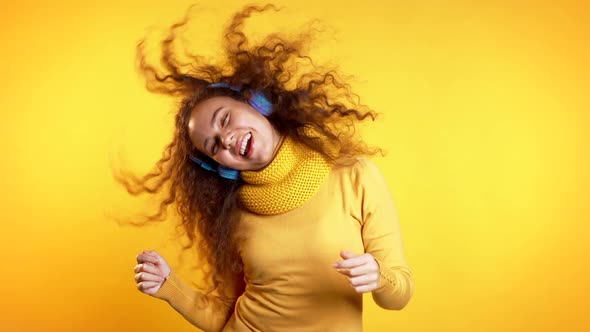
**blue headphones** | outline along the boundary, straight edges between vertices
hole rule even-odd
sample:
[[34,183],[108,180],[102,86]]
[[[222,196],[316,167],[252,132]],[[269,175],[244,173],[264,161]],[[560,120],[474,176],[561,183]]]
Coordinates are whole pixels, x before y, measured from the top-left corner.
[[[225,167],[213,161],[205,161],[192,155],[189,155],[190,160],[197,164],[205,170],[217,173],[220,176],[226,179],[233,180],[239,179],[240,171],[231,168]],[[269,116],[273,111],[271,102],[265,97],[263,93],[252,90],[250,90],[250,97],[247,103],[264,116]],[[227,88],[237,92],[241,92],[240,87],[232,86],[224,82],[220,82],[218,83],[213,83],[208,85],[207,88]]]

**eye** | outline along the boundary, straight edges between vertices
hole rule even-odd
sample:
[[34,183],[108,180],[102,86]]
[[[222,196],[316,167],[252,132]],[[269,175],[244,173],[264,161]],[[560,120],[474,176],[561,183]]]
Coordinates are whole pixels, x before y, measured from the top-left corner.
[[229,122],[229,113],[230,112],[226,113],[222,120],[222,125],[223,127],[227,126],[227,125]]

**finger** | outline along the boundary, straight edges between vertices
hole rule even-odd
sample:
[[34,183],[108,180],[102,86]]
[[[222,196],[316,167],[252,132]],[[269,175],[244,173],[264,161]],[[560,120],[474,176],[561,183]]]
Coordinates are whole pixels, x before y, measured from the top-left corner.
[[336,270],[343,275],[348,277],[352,277],[350,273],[350,269],[343,269],[337,268]]
[[146,251],[146,254],[152,257],[156,258],[157,262],[157,264],[161,264],[165,263],[165,262],[164,258],[155,251],[153,250],[148,250],[150,251]]
[[153,281],[160,282],[160,283],[164,281],[164,277],[154,274],[142,272],[135,274],[135,278],[134,278],[137,283],[147,281]]
[[154,264],[158,264],[159,262],[157,258],[151,255],[147,254],[141,254],[137,255],[137,262],[141,264],[142,263],[148,262]]
[[145,252],[148,254],[154,256],[161,256],[154,250],[149,250]]
[[154,287],[148,288],[147,288],[141,292],[145,293],[143,294],[154,295],[155,295],[161,287],[161,285],[159,285]]
[[340,254],[340,256],[344,259],[355,258],[353,257],[361,256],[348,251],[341,251]]
[[143,253],[141,254],[143,254],[151,256],[157,256],[157,253],[155,251],[151,250],[145,250],[141,252]]
[[365,293],[370,292],[376,289],[377,287],[377,283],[372,283],[368,285],[364,285],[353,287],[356,292],[359,293]]
[[378,281],[378,275],[376,274],[365,274],[367,275],[363,275],[355,277],[350,278],[349,280],[352,286],[357,286],[368,285],[372,283],[374,283]]
[[149,259],[155,262],[157,258],[157,256],[153,255],[148,252],[145,252],[145,251],[137,255],[137,257],[140,257],[145,260],[145,259]]
[[373,265],[373,264],[368,263],[360,266],[349,269],[349,275],[353,277],[358,276],[375,273],[379,273],[379,269],[377,265]]
[[352,268],[363,265],[364,264],[368,262],[367,258],[368,257],[363,255],[357,257],[344,260],[335,263],[333,267],[342,268]]
[[138,264],[134,270],[135,273],[144,272],[160,275],[162,271],[157,267],[150,263],[144,263],[142,264]]
[[144,263],[142,263],[135,266],[134,269],[134,273],[145,272],[147,272],[157,274],[160,269],[153,264],[148,262]]
[[159,282],[149,281],[144,281],[146,282],[141,282],[137,283],[137,286],[138,290],[143,291],[147,290],[154,287],[159,286],[160,284]]

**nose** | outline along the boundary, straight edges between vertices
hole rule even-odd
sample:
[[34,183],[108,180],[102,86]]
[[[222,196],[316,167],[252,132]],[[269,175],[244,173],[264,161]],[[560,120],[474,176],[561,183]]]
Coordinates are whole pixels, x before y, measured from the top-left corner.
[[223,148],[227,149],[231,149],[233,147],[231,146],[235,144],[235,135],[230,131],[226,131],[220,134],[220,141]]

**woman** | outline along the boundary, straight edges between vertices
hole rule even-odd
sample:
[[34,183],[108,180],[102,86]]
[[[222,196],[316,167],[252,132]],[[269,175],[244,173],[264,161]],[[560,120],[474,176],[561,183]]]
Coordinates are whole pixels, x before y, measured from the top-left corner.
[[404,258],[400,230],[391,196],[379,171],[373,163],[360,156],[377,152],[368,148],[355,136],[354,127],[357,122],[374,118],[375,114],[354,102],[350,88],[334,72],[315,66],[313,71],[300,74],[298,61],[308,59],[304,52],[309,33],[290,40],[273,33],[258,46],[250,46],[242,30],[244,21],[253,13],[275,8],[269,5],[263,7],[250,6],[235,14],[224,34],[226,61],[215,66],[194,55],[189,62],[179,60],[174,50],[175,35],[188,19],[172,26],[169,36],[164,40],[161,61],[166,72],[162,73],[146,61],[144,41],[138,45],[139,62],[149,90],[179,97],[182,101],[176,116],[174,137],[154,171],[141,178],[125,175],[118,178],[132,194],[167,192],[158,213],[147,220],[163,220],[168,206],[175,205],[181,217],[183,229],[192,243],[198,240],[199,250],[211,267],[213,291],[199,292],[180,280],[161,256],[153,251],[144,251],[137,256],[138,265],[133,269],[139,291],[166,301],[194,325],[206,331],[362,331],[362,294],[370,292],[378,305],[386,309],[402,310],[414,292],[412,274]]

